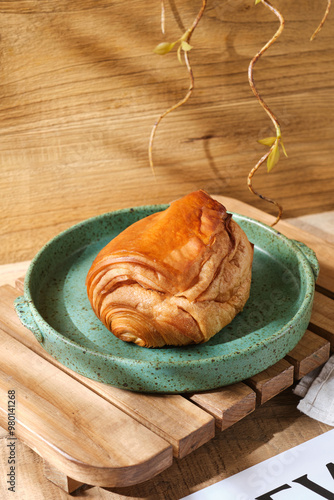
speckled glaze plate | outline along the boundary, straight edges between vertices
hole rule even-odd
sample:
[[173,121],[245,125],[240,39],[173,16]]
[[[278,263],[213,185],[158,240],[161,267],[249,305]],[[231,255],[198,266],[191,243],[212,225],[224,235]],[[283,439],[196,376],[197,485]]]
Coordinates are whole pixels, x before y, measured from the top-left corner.
[[158,211],[166,209],[167,205],[139,207],[112,212],[84,221],[63,232],[46,244],[33,260],[26,276],[24,294],[16,300],[15,308],[23,324],[30,329],[47,352],[63,364],[82,375],[120,388],[144,392],[177,393],[207,390],[238,382],[258,373],[282,359],[299,341],[305,332],[310,318],[314,294],[314,286],[318,271],[318,264],[314,252],[303,244],[287,238],[270,227],[244,216],[233,214],[233,218],[244,230],[255,247],[252,284],[250,297],[243,311],[227,326],[206,343],[192,346],[149,349],[123,342],[112,335],[96,317],[92,310],[86,294],[85,279],[92,262],[99,250],[121,231],[139,219]]

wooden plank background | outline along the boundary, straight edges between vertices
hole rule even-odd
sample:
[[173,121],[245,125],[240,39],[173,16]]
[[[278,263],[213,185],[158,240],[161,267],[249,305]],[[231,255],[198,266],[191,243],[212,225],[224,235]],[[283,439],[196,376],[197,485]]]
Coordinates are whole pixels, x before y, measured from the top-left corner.
[[[214,193],[237,198],[274,214],[273,208],[249,193],[246,182],[248,172],[266,150],[256,140],[273,134],[270,121],[253,96],[247,81],[247,70],[250,59],[272,35],[278,27],[277,18],[262,5],[254,6],[254,0],[209,0],[207,10],[192,38],[193,49],[190,54],[195,76],[195,90],[190,101],[163,121],[158,129],[154,150],[156,177],[152,175],[148,162],[147,146],[151,129],[158,115],[185,95],[189,82],[185,67],[180,65],[174,52],[162,57],[152,52],[159,41],[177,39],[192,22],[201,5],[200,0],[166,0],[166,35],[161,34],[159,1],[125,0],[13,0],[0,2],[1,47],[0,82],[0,263],[29,260],[41,246],[58,232],[85,218],[114,209],[144,204],[165,202],[198,188]],[[323,16],[327,2],[276,0],[275,4],[285,16],[286,26],[282,36],[255,66],[255,79],[262,94],[279,118],[289,158],[281,160],[272,173],[261,172],[254,180],[255,188],[283,203],[286,218],[333,209],[334,100],[333,11],[316,40],[309,42],[310,36]]]

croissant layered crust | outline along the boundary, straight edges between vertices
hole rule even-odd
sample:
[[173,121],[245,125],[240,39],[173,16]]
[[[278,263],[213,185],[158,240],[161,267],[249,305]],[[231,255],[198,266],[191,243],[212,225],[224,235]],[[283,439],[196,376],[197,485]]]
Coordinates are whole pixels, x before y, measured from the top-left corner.
[[224,206],[200,190],[175,201],[164,211],[153,214],[129,226],[101,250],[93,262],[86,279],[88,297],[95,314],[114,335],[123,340],[147,347],[160,347],[166,345],[183,345],[205,342],[229,323],[243,308],[249,296],[250,289],[253,248],[243,231],[227,212]]

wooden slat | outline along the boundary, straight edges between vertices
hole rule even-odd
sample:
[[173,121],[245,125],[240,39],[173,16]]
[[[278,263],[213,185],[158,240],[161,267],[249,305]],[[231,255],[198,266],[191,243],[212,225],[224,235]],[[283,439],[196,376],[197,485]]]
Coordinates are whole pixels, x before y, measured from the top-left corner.
[[15,280],[15,288],[22,293],[24,292],[24,280],[25,280],[24,276],[20,277]]
[[[21,262],[11,263],[3,265],[0,265],[0,285],[8,284],[12,286],[16,286],[16,283],[19,277],[24,277],[30,264],[30,261],[23,261]],[[24,278],[21,278],[22,282],[23,287]]]
[[334,300],[316,291],[315,295],[315,299],[310,322],[309,328],[311,330],[329,341],[331,345],[331,350],[334,351]]
[[172,445],[174,455],[179,458],[183,457],[214,437],[215,429],[214,418],[186,399],[178,395],[165,395],[141,394],[123,390],[89,379],[78,374],[58,362],[40,346],[31,332],[22,325],[13,308],[13,302],[18,293],[15,289],[9,286],[2,286],[0,290],[0,324],[4,330],[45,359],[86,386],[154,432]]
[[307,330],[305,334],[295,348],[286,355],[285,359],[295,367],[295,379],[299,380],[305,375],[309,373],[316,368],[323,365],[329,358],[330,352],[330,342],[312,332]]
[[190,396],[190,400],[195,403],[215,417],[217,426],[220,430],[224,430],[243,418],[250,413],[255,410],[256,404],[256,394],[250,387],[242,383],[238,383],[217,390],[204,392]]
[[[243,383],[239,383],[213,391],[206,392],[192,396],[189,398],[216,418],[216,425],[223,430],[230,426],[250,413],[255,409],[256,403],[255,392],[248,386]],[[294,367],[294,375],[295,379],[299,379],[316,368],[323,365],[328,359],[330,354],[330,342],[307,330],[304,336],[294,349],[287,354],[285,358],[288,363]],[[268,380],[268,370],[250,379],[249,384],[257,390],[259,404],[264,402],[283,390],[288,386],[292,384],[291,369],[288,365],[281,363],[278,365],[269,369],[269,378]],[[275,380],[271,382],[270,376],[273,376]]]
[[284,359],[276,363],[272,366],[258,374],[244,381],[256,392],[257,398],[257,404],[262,404],[264,403],[293,384],[294,378],[294,367]]
[[87,379],[83,382],[103,397],[114,404],[125,412],[162,437],[172,445],[175,457],[182,458],[213,438],[215,434],[215,424],[214,419],[206,412],[197,407],[185,398],[178,395],[165,395],[141,394],[123,390],[93,381],[87,383]]
[[170,466],[172,462],[172,447],[158,436],[38,355],[0,329],[0,425],[6,429],[7,422],[8,390],[15,390],[17,407],[15,431],[15,437],[21,440],[57,468],[73,479],[85,483],[103,486],[118,486],[131,485],[153,477]]

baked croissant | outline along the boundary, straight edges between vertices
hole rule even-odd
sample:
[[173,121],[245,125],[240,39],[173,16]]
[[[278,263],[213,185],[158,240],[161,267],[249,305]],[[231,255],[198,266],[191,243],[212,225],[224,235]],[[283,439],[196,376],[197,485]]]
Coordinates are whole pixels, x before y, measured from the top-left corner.
[[95,314],[118,339],[147,347],[160,347],[166,345],[184,345],[205,342],[229,323],[243,308],[249,296],[253,253],[253,246],[243,231],[224,207],[201,189],[173,202],[165,211],[153,214],[131,225],[116,237],[99,252],[88,273],[86,281],[88,297]]

